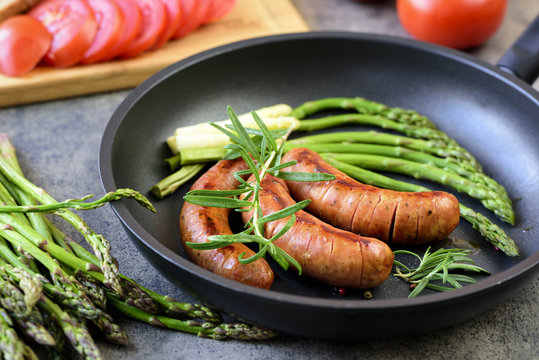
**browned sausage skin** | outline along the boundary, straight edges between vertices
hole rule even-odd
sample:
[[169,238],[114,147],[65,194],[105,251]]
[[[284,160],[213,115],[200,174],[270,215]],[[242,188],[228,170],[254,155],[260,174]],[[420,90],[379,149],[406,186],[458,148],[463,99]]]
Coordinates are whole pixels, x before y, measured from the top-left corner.
[[[303,274],[336,286],[364,289],[375,287],[385,281],[391,272],[394,256],[390,248],[384,243],[376,239],[364,237],[334,227],[301,210],[296,213],[296,223],[282,236],[273,242],[299,262],[302,268]],[[289,193],[287,186],[283,180],[267,175],[262,181],[259,197],[263,215],[271,214],[295,203]],[[285,218],[264,224],[266,237],[271,238],[285,225],[289,218]],[[250,221],[252,213],[242,213],[244,222]]]
[[[179,224],[181,237],[187,254],[195,263],[215,273],[249,285],[265,289],[269,289],[274,280],[274,273],[263,258],[246,265],[239,264],[238,256],[245,251],[247,258],[255,253],[243,244],[237,243],[216,250],[196,250],[184,245],[186,241],[193,242],[206,242],[209,236],[221,234],[232,234],[229,224],[230,209],[200,206],[185,202],[181,211]],[[211,168],[194,183],[190,190],[200,189],[211,190],[231,190],[236,188],[239,183],[233,176],[234,172],[248,168],[242,158],[235,160],[221,160]]]
[[332,181],[306,183],[302,182],[286,181],[292,195],[297,200],[311,199],[312,201],[306,210],[335,226],[359,234],[372,237],[396,244],[409,245],[417,245],[446,238],[457,226],[460,218],[459,201],[451,194],[439,191],[411,193],[381,189],[360,183],[325,162],[320,155],[311,150],[303,148],[294,148],[283,156],[283,162],[296,160],[297,164],[282,170],[285,171],[330,173],[337,177]]

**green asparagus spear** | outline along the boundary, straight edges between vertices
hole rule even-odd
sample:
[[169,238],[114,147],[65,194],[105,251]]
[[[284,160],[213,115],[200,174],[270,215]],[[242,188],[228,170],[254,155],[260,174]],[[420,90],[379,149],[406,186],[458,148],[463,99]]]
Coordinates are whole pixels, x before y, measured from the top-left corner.
[[0,212],[15,213],[31,213],[36,212],[53,213],[63,209],[86,210],[96,209],[111,201],[119,200],[122,198],[132,198],[138,201],[141,205],[155,213],[155,209],[153,206],[143,195],[136,191],[131,189],[116,189],[118,190],[106,194],[101,198],[92,202],[82,202],[94,196],[92,195],[88,195],[80,199],[70,199],[60,202],[41,205],[5,205],[0,207]]
[[[16,274],[18,286],[24,294],[25,303],[28,308],[33,308],[41,296],[43,288],[41,281],[35,277],[28,273],[20,269],[15,268],[8,270],[6,267],[7,264],[3,264],[5,269],[0,269],[6,276],[10,270]],[[12,278],[14,276],[9,276]]]
[[53,346],[46,347],[45,350],[48,359],[55,360],[65,360],[64,350],[66,347],[67,339],[63,331],[51,314],[47,312],[43,312],[42,315],[43,315],[44,323],[49,332],[55,341],[55,345]]
[[400,146],[413,150],[419,151],[445,158],[462,158],[463,154],[456,148],[449,147],[442,142],[431,140],[426,140],[392,134],[372,130],[368,131],[359,131],[335,132],[304,136],[287,141],[290,144],[299,145],[314,144],[337,143],[363,143]]
[[6,310],[0,306],[0,355],[2,355],[2,359],[9,360],[14,360],[37,359],[37,357],[31,348],[25,344],[23,340],[18,335],[16,331],[13,327],[13,323]]
[[[17,205],[16,200],[10,195],[16,193],[15,187],[10,183],[0,174],[0,199],[3,204],[10,205]],[[32,224],[28,217],[24,214],[20,213],[11,214],[21,220],[29,225],[33,225]],[[35,271],[38,271],[37,266],[33,260],[27,257],[26,257],[28,265]],[[23,249],[15,248],[14,251],[21,257],[25,257],[24,251]],[[34,219],[38,219],[35,216]]]
[[95,319],[91,320],[93,324],[97,327],[108,341],[112,343],[125,346],[128,345],[128,340],[127,335],[123,329],[119,326],[109,314],[99,309],[100,315]]
[[42,296],[42,299],[38,303],[39,308],[44,312],[51,314],[51,316],[62,330],[74,349],[84,358],[90,360],[98,360],[102,359],[100,352],[96,345],[87,328],[84,324],[75,317],[62,310],[57,304],[45,296]]
[[222,157],[223,147],[219,146],[220,147],[200,148],[196,149],[196,151],[189,151],[193,149],[188,149],[188,151],[179,150],[179,154],[166,159],[164,160],[168,163],[170,171],[174,171],[178,169],[183,165],[187,165],[205,163],[209,162],[214,161],[214,159]]
[[107,305],[106,292],[103,284],[98,281],[80,270],[76,269],[73,273],[73,275],[82,286],[84,289],[86,294],[97,307],[101,309],[106,309]]
[[195,176],[204,168],[205,164],[188,164],[181,166],[181,168],[165,178],[161,180],[150,189],[152,194],[159,199],[161,199],[172,193],[182,185],[188,181]]
[[[481,214],[476,212],[460,203],[460,216],[472,224],[473,228],[480,232],[483,237],[489,242],[507,255],[513,257],[519,255],[518,247],[510,237],[498,226]],[[392,179],[386,176],[369,171],[356,166],[352,165],[327,157],[325,160],[333,166],[347,174],[351,177],[363,183],[394,190],[414,192],[431,191],[430,189],[422,186]]]
[[413,110],[408,110],[397,107],[389,107],[383,104],[358,97],[352,98],[345,98],[337,97],[335,98],[325,98],[306,102],[292,110],[291,116],[301,119],[318,112],[337,109],[348,110],[354,110],[361,113],[376,115],[380,115],[392,120],[402,123],[431,128],[435,128],[435,125],[426,117]]
[[20,289],[9,281],[9,276],[6,272],[4,267],[0,265],[0,305],[5,309],[21,331],[31,338],[39,344],[51,346],[55,344],[54,340],[43,324],[43,320],[40,312],[35,307],[29,308],[26,303],[24,295]]
[[121,301],[115,296],[111,295],[108,300],[116,310],[128,316],[153,325],[195,334],[199,336],[222,340],[222,339],[259,340],[267,339],[277,336],[272,331],[242,323],[236,323],[232,324],[226,323],[217,324],[208,322],[200,322],[192,320],[181,320],[147,313],[137,308],[132,307]]
[[66,251],[72,254],[74,254],[74,253],[70,246],[66,243],[67,236],[62,233],[50,220],[45,217],[45,222],[49,231],[50,232],[54,242],[55,243]]

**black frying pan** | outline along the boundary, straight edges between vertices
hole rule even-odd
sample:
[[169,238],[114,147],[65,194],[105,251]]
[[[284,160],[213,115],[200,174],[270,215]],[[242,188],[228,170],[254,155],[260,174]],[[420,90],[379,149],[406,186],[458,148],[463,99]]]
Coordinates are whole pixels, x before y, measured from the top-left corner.
[[[485,171],[506,186],[515,203],[517,222],[515,228],[498,223],[520,244],[521,257],[510,258],[494,250],[463,220],[451,237],[469,242],[477,248],[475,262],[493,272],[475,284],[445,293],[425,293],[416,299],[408,300],[409,288],[394,277],[372,291],[373,299],[365,300],[359,291],[340,298],[326,285],[276,269],[277,279],[271,291],[260,290],[222,278],[193,264],[186,256],[180,242],[177,223],[183,195],[190,184],[164,201],[155,201],[157,216],[131,202],[117,202],[113,207],[134,242],[147,259],[171,281],[211,305],[236,317],[287,333],[320,338],[350,338],[386,336],[423,332],[457,323],[480,313],[503,301],[536,275],[539,261],[539,206],[539,95],[530,86],[501,70],[462,53],[431,45],[392,37],[338,32],[314,32],[266,37],[228,45],[199,54],[175,64],[156,74],[133,91],[114,113],[104,133],[100,155],[100,172],[106,192],[121,187],[130,187],[145,192],[168,173],[162,161],[169,154],[164,141],[177,127],[202,121],[226,119],[226,106],[230,104],[239,113],[278,103],[286,103],[295,106],[312,99],[336,96],[360,96],[391,105],[414,109],[428,116],[442,129],[471,151],[484,166]],[[493,215],[469,198],[457,195],[462,202],[497,222]]]

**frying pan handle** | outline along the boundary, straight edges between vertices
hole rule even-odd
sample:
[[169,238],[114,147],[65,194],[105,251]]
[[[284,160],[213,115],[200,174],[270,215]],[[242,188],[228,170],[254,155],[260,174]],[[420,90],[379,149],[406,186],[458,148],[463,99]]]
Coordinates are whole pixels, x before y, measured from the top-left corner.
[[500,69],[507,71],[515,75],[530,84],[536,80],[539,75],[539,16],[537,16],[533,22],[502,57],[499,61],[497,65]]

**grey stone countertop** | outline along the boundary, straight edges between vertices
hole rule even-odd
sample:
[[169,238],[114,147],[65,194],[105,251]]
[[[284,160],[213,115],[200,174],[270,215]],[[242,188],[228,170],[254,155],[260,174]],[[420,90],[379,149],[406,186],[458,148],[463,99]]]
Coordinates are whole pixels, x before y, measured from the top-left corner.
[[[524,359],[539,359],[537,341],[539,337],[538,314],[539,281],[535,279],[506,301],[492,309],[470,320],[452,327],[413,337],[409,336],[377,340],[360,340],[352,342],[324,341],[282,335],[267,342],[216,341],[154,327],[146,324],[120,318],[119,322],[128,334],[131,343],[126,347],[111,345],[100,339],[96,339],[105,359],[303,359]],[[102,195],[103,191],[99,177],[97,157],[102,134],[111,114],[129,92],[121,91],[31,105],[0,109],[0,131],[8,134],[17,148],[20,161],[27,176],[57,199],[93,194]],[[312,30],[343,30],[385,34],[408,37],[398,22],[393,1],[367,2],[363,3],[350,0],[292,0]],[[83,213],[83,217],[93,229],[111,239],[114,254],[121,265],[122,272],[150,288],[183,301],[196,301],[166,280],[150,266],[128,238],[110,207],[106,206],[94,211]],[[470,53],[490,62],[496,62],[508,47],[539,12],[539,2],[535,0],[511,0],[502,27],[489,42]],[[65,228],[68,233],[73,234],[72,230]]]

